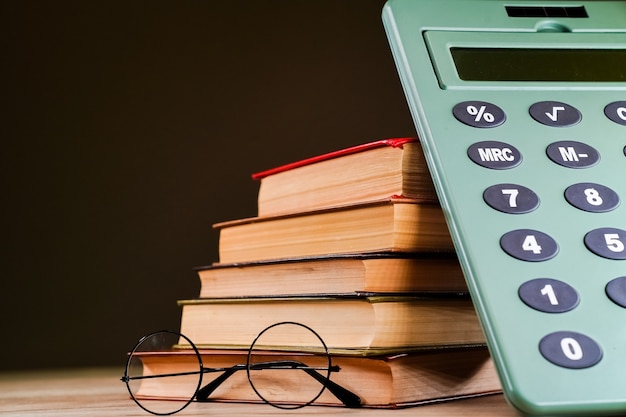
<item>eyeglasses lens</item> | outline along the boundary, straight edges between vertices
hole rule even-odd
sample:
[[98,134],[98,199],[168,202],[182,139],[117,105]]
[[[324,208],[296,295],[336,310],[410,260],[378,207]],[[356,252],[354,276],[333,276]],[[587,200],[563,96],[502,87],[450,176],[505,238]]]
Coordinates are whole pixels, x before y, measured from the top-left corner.
[[276,407],[286,409],[299,408],[310,404],[322,396],[325,388],[324,383],[329,379],[331,361],[326,347],[320,336],[311,329],[299,323],[284,322],[273,325],[262,331],[252,344],[248,355],[247,370],[249,382],[259,397],[267,403]]
[[195,349],[176,349],[176,345],[180,343],[194,345],[184,336],[176,332],[162,331],[153,333],[143,338],[136,346],[129,356],[126,371],[128,389],[133,399],[141,408],[155,415],[168,415],[176,413],[186,407],[193,399],[202,382],[201,361],[199,354]]

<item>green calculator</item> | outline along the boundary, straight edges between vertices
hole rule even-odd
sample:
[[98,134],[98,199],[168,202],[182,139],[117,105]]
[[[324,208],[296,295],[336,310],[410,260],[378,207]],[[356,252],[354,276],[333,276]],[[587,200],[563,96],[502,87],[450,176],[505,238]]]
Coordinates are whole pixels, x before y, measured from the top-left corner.
[[626,167],[626,1],[389,0],[383,9],[383,20],[401,80],[453,240],[508,401],[522,414],[551,416],[598,415],[626,415]]

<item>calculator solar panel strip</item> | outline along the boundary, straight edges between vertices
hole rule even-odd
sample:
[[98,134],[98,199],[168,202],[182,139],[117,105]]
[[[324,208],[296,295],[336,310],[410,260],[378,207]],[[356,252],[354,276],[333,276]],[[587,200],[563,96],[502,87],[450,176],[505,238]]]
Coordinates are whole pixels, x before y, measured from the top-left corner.
[[603,1],[389,0],[383,10],[383,21],[405,93],[470,291],[509,403],[524,415],[583,416],[626,415],[626,202],[626,1]]

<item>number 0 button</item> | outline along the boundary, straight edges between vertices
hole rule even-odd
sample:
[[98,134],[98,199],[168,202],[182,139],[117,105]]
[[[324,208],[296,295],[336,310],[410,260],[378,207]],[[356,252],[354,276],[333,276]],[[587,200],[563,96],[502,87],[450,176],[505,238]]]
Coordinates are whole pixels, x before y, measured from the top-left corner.
[[587,336],[576,332],[568,331],[559,331],[547,335],[539,342],[539,349],[544,358],[556,365],[567,368],[576,369],[588,368],[595,365],[601,360],[603,355],[600,347],[594,340]]
[[579,296],[575,289],[569,285],[561,281],[548,278],[539,278],[528,281],[520,286],[518,293],[521,300],[530,307],[539,311],[549,313],[561,313],[569,311],[575,308],[579,303]]
[[501,247],[506,253],[515,258],[525,261],[536,262],[545,261],[550,259],[557,255],[559,249],[556,241],[546,234],[539,231],[528,229],[519,229],[508,232],[500,238],[500,243]]
[[626,231],[615,228],[600,228],[591,231],[586,234],[584,238],[584,242],[587,248],[592,252],[602,257],[617,260],[626,260]]

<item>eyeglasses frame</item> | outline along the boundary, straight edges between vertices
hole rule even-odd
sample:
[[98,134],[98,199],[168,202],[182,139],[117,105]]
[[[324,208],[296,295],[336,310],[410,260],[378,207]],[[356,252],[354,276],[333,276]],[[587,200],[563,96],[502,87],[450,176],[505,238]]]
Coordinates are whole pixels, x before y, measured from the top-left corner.
[[[262,330],[255,338],[249,347],[245,364],[239,364],[225,368],[208,368],[204,367],[199,349],[188,337],[178,331],[166,330],[155,331],[147,334],[140,338],[128,355],[124,374],[120,380],[126,384],[129,393],[134,402],[142,409],[147,412],[156,415],[164,416],[176,414],[186,408],[194,399],[198,402],[210,402],[209,395],[233,374],[237,371],[245,369],[248,381],[255,393],[263,402],[276,408],[285,409],[296,409],[305,407],[316,401],[323,393],[327,389],[348,408],[357,408],[362,406],[361,399],[354,393],[336,383],[330,379],[331,372],[340,372],[340,367],[332,364],[332,357],[326,344],[319,334],[308,326],[301,323],[290,321],[283,321],[271,325]],[[264,333],[277,326],[286,324],[300,326],[313,333],[321,343],[324,349],[324,353],[328,359],[328,366],[323,368],[310,367],[298,361],[270,361],[250,366],[253,351],[259,339]],[[132,357],[145,340],[159,333],[167,333],[181,337],[186,340],[196,356],[200,370],[187,372],[140,377],[129,377],[128,371]],[[255,369],[301,369],[321,383],[322,387],[317,395],[308,402],[294,405],[283,405],[269,401],[262,395],[254,384],[250,372]],[[199,374],[198,383],[192,396],[180,407],[173,411],[162,413],[151,410],[142,405],[140,401],[135,398],[129,384],[130,380],[149,378],[186,375]],[[201,388],[204,373],[223,372],[222,374]],[[321,374],[316,370],[327,370],[326,376]]]

